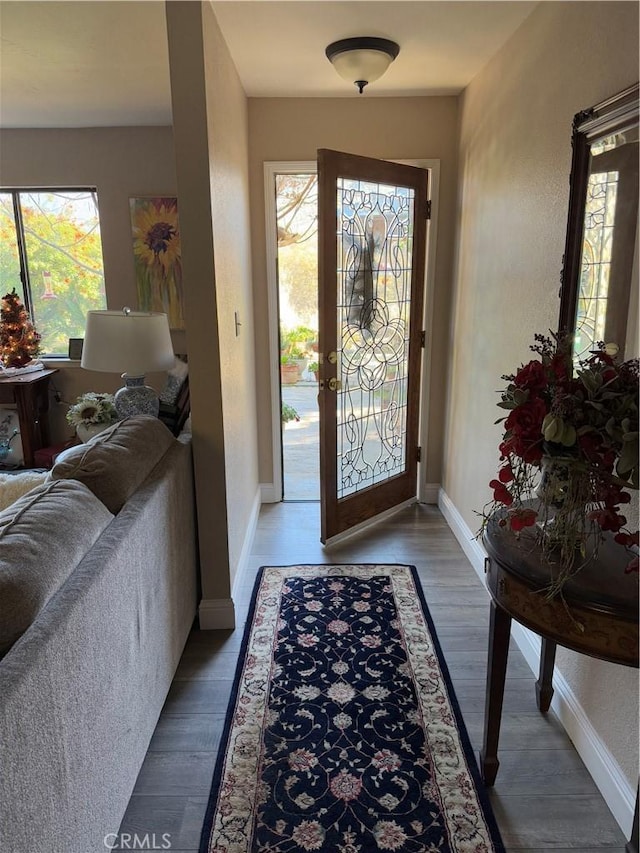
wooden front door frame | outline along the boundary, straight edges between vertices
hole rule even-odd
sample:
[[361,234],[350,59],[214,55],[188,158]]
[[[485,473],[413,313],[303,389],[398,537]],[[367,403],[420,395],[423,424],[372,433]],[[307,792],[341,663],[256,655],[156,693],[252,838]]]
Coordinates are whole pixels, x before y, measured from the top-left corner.
[[[421,380],[423,363],[421,342],[424,319],[424,290],[426,263],[426,232],[430,212],[428,198],[429,170],[331,149],[320,149],[317,154],[319,171],[318,194],[319,204],[318,237],[320,383],[320,441],[321,541],[327,544],[385,513],[417,500],[420,433]],[[409,324],[402,332],[406,377],[406,396],[401,438],[393,432],[393,438],[400,441],[402,458],[395,459],[396,471],[376,481],[371,469],[369,485],[341,495],[339,460],[341,442],[348,427],[339,425],[342,394],[346,394],[346,405],[350,406],[351,392],[360,397],[360,368],[352,365],[353,388],[343,372],[341,353],[347,337],[360,337],[368,326],[363,313],[377,301],[375,282],[379,271],[375,268],[373,226],[369,245],[364,231],[351,239],[350,248],[345,250],[344,222],[336,205],[343,178],[348,183],[405,187],[413,191],[413,205],[407,212],[412,239],[410,253],[404,260],[409,269],[407,288],[402,297],[409,309]],[[376,335],[364,335],[352,353],[364,352],[373,357]],[[381,233],[386,246],[389,221],[379,210],[378,217],[382,222]],[[365,228],[364,222],[355,214],[348,224]],[[346,251],[351,259],[351,274],[343,271]],[[375,215],[364,194],[363,201],[367,217]],[[397,249],[401,240],[401,230],[396,230],[393,246]],[[367,293],[365,259],[369,258],[369,289]],[[370,427],[377,417],[369,412],[365,420]],[[349,320],[345,316],[344,299],[349,300]],[[356,277],[360,277],[360,293],[355,295]],[[363,448],[359,445],[353,448],[356,458]],[[381,328],[384,323],[385,308],[380,318]],[[349,198],[352,190],[345,190],[345,198]],[[367,350],[367,339],[373,350]],[[376,439],[377,453],[381,447]],[[352,201],[344,202],[349,209]],[[346,389],[339,390],[343,381]]]
[[[282,499],[283,477],[282,462],[280,402],[278,293],[276,227],[275,176],[279,174],[317,174],[317,162],[313,160],[303,161],[265,161],[263,169],[263,179],[265,210],[265,226],[267,275],[269,362],[271,417],[272,481],[261,485],[261,503],[279,503]],[[429,170],[429,199],[431,203],[431,218],[428,224],[425,266],[425,282],[423,327],[426,333],[426,342],[422,354],[422,377],[419,433],[424,461],[427,455],[428,439],[428,407],[431,385],[433,307],[435,291],[435,268],[439,212],[440,159],[399,159],[392,161]],[[438,485],[426,481],[426,466],[423,461],[419,466],[417,500],[422,503],[437,503]]]

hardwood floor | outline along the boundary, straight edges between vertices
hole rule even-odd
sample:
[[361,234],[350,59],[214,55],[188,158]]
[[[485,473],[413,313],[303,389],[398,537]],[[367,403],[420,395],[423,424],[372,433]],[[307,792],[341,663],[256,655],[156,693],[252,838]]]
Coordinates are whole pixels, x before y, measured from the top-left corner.
[[[121,833],[155,834],[170,833],[171,853],[190,853],[197,850],[228,699],[256,572],[261,565],[370,562],[415,564],[476,753],[481,744],[483,720],[489,597],[441,515],[434,506],[415,505],[373,530],[326,551],[319,542],[319,503],[288,503],[263,506],[248,568],[238,590],[236,605],[238,624],[236,631],[214,632],[193,631],[190,636],[122,824]],[[500,771],[490,797],[508,853],[570,853],[624,853],[625,838],[553,712],[541,716],[535,705],[534,676],[513,642],[508,671],[500,745]]]

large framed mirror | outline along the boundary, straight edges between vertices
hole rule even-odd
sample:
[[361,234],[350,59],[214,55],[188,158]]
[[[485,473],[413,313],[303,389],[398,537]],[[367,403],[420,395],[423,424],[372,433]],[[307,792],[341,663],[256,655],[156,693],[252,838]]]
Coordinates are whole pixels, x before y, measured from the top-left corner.
[[587,353],[598,340],[617,344],[623,358],[639,356],[638,301],[638,165],[639,161],[638,134],[638,83],[616,95],[574,116],[572,140],[573,151],[567,235],[561,282],[559,330],[574,333],[574,359]]

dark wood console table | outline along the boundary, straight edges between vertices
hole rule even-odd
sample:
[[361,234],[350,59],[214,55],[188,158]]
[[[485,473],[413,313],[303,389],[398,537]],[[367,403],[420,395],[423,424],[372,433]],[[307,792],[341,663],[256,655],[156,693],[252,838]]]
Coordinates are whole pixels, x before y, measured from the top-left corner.
[[59,371],[55,369],[43,369],[43,370],[7,377],[0,377],[0,405],[9,404],[17,407],[25,467],[33,467],[35,451],[50,444],[48,414],[49,402],[48,389],[51,376]]
[[[608,536],[595,559],[587,560],[580,570],[563,588],[564,603],[557,598],[549,599],[544,592],[551,580],[549,565],[541,561],[541,554],[532,529],[523,531],[518,539],[510,530],[499,526],[496,518],[492,518],[482,538],[488,555],[486,562],[487,584],[491,597],[489,648],[483,745],[479,758],[482,776],[487,787],[494,784],[499,765],[497,754],[512,618],[542,637],[539,677],[536,686],[537,706],[542,713],[548,711],[553,694],[552,679],[557,644],[606,661],[638,667],[639,616],[638,611],[638,574],[624,574],[629,555]],[[636,806],[633,834],[626,848],[627,853],[638,853],[638,811]]]

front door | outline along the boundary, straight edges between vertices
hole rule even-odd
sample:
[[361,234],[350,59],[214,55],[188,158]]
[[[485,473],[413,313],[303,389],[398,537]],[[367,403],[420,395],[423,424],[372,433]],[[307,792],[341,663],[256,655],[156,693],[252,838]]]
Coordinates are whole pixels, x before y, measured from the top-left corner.
[[319,306],[321,522],[322,542],[416,496],[417,486],[418,436],[426,226],[428,215],[428,172],[419,168],[322,149],[318,153],[319,199]]

